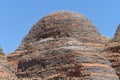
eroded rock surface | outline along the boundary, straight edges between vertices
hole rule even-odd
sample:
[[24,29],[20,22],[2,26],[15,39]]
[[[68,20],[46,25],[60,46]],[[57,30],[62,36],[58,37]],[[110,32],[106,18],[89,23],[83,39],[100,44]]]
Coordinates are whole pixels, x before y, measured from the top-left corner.
[[8,55],[9,64],[14,68],[14,71],[19,79],[24,78],[22,79],[27,79],[27,78],[31,79],[42,80],[119,80],[118,76],[115,70],[107,56],[102,55],[103,51],[105,51],[106,45],[102,42],[103,38],[98,31],[87,18],[82,15],[78,13],[63,11],[59,11],[61,12],[56,12],[47,16],[44,17],[35,24],[31,29],[28,34],[23,40],[21,44],[18,49],[14,52]]
[[116,73],[119,77],[120,79],[120,43],[118,42],[111,42],[113,43],[108,43],[106,46],[105,51],[103,53],[104,56],[108,58],[108,59],[111,63],[113,68],[115,69]]
[[[78,13],[73,12],[61,11],[59,12],[57,12],[50,14],[49,15],[44,17],[35,24],[29,32],[27,36],[24,38],[22,43],[26,43],[31,42],[38,41],[45,38],[51,37],[55,38],[66,37],[70,37],[78,39],[81,41],[91,40],[96,41],[96,40],[99,41],[98,39],[100,38],[100,34],[96,28],[95,27],[87,18],[82,15]],[[94,39],[95,38],[97,39]]]
[[102,53],[104,57],[105,55],[106,59],[107,57],[108,59],[111,63],[113,68],[115,69],[116,73],[119,77],[120,79],[120,25],[119,25],[114,36],[114,40],[113,38],[110,43],[107,43],[105,48]]
[[114,37],[114,41],[119,42],[120,40],[120,24],[119,24],[115,34]]
[[12,68],[8,65],[7,59],[4,54],[2,50],[2,48],[0,48],[0,80],[18,80],[14,73],[13,72]]

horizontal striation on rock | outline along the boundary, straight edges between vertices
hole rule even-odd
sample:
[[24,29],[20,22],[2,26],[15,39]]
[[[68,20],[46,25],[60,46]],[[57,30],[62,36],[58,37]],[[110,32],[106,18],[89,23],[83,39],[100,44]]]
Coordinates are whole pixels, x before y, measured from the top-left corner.
[[31,79],[42,80],[119,80],[119,78],[116,73],[115,68],[112,68],[112,63],[110,63],[109,59],[105,58],[107,57],[102,55],[101,54],[106,46],[102,41],[103,38],[98,31],[94,25],[84,16],[78,13],[71,12],[65,11],[60,11],[48,15],[44,17],[35,24],[24,38],[21,44],[16,51],[12,53],[7,56],[9,63],[14,69],[14,71],[19,79],[24,78],[22,79],[27,79],[27,78]]
[[4,54],[2,50],[2,47],[0,50],[0,80],[18,80],[16,75],[13,73],[13,69],[8,65],[7,59]]
[[57,12],[50,14],[49,15],[44,17],[35,24],[29,32],[27,36],[23,39],[23,42],[31,42],[40,40],[45,38],[52,37],[56,38],[63,37],[70,37],[77,38],[79,39],[80,37],[80,40],[85,41],[85,40],[87,41],[91,40],[92,41],[99,41],[99,40],[101,37],[99,32],[98,31],[87,18],[82,15],[78,13],[65,11],[59,11],[61,12]]
[[[100,48],[97,49],[97,45],[95,46],[91,45],[90,47],[89,42],[87,46],[87,43],[80,42],[74,39],[65,38],[59,39],[49,38],[47,39],[48,38],[41,40],[31,44],[29,45],[34,45],[27,48],[28,49],[28,53],[23,55],[22,56],[19,60],[16,74],[19,78],[22,77],[26,78],[27,77],[34,77],[34,76],[43,78],[44,79],[53,79],[58,77],[61,76],[64,78],[66,77],[73,78],[71,77],[76,77],[80,79],[90,79],[94,80],[96,79],[100,80],[102,75],[103,80],[105,79],[112,80],[119,80],[114,69],[110,66],[111,64],[106,58],[100,55],[99,54]],[[98,47],[100,47],[100,44],[97,44],[99,45]],[[102,44],[101,46],[103,46]],[[32,53],[31,51],[32,49]],[[62,80],[64,80],[63,78]],[[51,40],[48,40],[49,39]]]
[[114,68],[116,72],[120,79],[120,47],[119,42],[114,42],[107,44],[107,45],[105,49],[105,53],[104,51],[103,55],[106,56],[111,63],[113,68]]

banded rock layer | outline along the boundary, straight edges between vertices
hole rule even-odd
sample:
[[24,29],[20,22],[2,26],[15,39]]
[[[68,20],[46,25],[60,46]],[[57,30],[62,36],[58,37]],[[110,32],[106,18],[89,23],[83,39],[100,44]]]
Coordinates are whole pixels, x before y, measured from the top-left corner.
[[16,75],[14,74],[12,69],[8,64],[7,59],[4,54],[1,48],[0,51],[0,80],[18,80]]
[[59,11],[61,12],[56,12],[52,14],[48,14],[50,15],[44,17],[35,24],[29,32],[27,36],[24,38],[22,43],[26,43],[38,41],[45,38],[52,37],[56,38],[65,37],[71,37],[77,39],[81,40],[79,41],[84,41],[84,42],[89,40],[94,41],[99,41],[100,37],[101,37],[99,32],[98,31],[95,27],[87,18],[82,15],[78,13],[63,11]]
[[31,78],[29,79],[46,80],[119,80],[119,79],[114,68],[112,68],[110,61],[105,57],[107,56],[102,56],[101,53],[104,49],[106,47],[102,40],[103,38],[98,31],[92,24],[89,20],[82,15],[78,13],[69,12],[65,11],[61,11],[49,15],[44,17],[35,24],[32,28],[28,34],[23,40],[21,44],[17,50],[8,56],[9,64],[14,68],[15,72],[19,79],[23,78],[24,79]]
[[104,50],[102,54],[111,62],[113,68],[115,69],[116,73],[119,77],[120,79],[120,43],[118,42],[112,42],[107,44],[105,49]]

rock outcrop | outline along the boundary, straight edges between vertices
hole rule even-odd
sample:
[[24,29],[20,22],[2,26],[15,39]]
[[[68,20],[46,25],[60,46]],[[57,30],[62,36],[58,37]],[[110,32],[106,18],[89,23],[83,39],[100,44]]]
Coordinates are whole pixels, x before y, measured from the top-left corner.
[[114,39],[111,39],[113,40],[109,43],[107,43],[105,49],[104,48],[102,55],[103,53],[103,57],[104,55],[107,59],[108,57],[108,59],[111,63],[113,68],[115,69],[116,73],[119,77],[120,79],[120,25],[119,25],[114,36]]
[[114,66],[110,63],[110,59],[107,56],[103,55],[107,46],[102,42],[103,38],[98,31],[87,18],[82,15],[78,13],[63,11],[59,11],[61,12],[56,12],[47,16],[44,17],[35,24],[31,29],[28,34],[23,40],[21,44],[16,51],[12,53],[7,56],[9,63],[14,69],[14,71],[19,79],[23,78],[25,80],[28,78],[30,79],[41,80],[119,80],[119,75],[117,71],[117,75]]
[[120,79],[120,43],[118,42],[111,42],[113,43],[109,43],[106,45],[105,52],[104,50],[103,54],[107,59],[108,57],[108,59],[111,63],[113,68],[115,69],[116,73],[119,77]]
[[0,46],[0,55],[4,55],[2,48]]
[[[19,60],[18,64],[17,75],[19,78],[24,76],[25,78],[28,77],[30,78],[35,77],[40,77],[44,79],[64,79],[62,80],[76,79],[75,77],[82,80],[90,79],[95,80],[118,80],[117,76],[114,70],[110,65],[110,62],[104,57],[100,55],[99,54],[99,50],[96,48],[98,45],[102,47],[103,45],[99,44],[95,46],[92,46],[88,44],[90,43],[85,43],[85,44],[76,40],[70,38],[54,39],[48,38],[41,41],[35,43],[30,45],[33,45],[35,46],[31,47],[31,50],[36,49],[32,52],[28,54],[30,55],[25,55]],[[36,45],[33,44],[38,44]],[[23,66],[24,64],[24,68]]]
[[114,39],[114,41],[119,42],[120,40],[120,24],[119,24],[115,34],[114,37],[113,41]]
[[4,54],[2,50],[2,48],[0,48],[0,80],[18,80],[14,73],[13,72],[12,68],[8,65],[7,59]]
[[37,22],[32,28],[26,37],[24,38],[22,43],[25,43],[38,41],[45,38],[51,37],[55,38],[66,37],[71,37],[77,39],[81,40],[79,41],[83,41],[85,42],[86,40],[97,41],[95,40],[99,41],[98,39],[100,38],[100,34],[96,28],[95,27],[87,18],[82,15],[78,13],[63,11],[59,11],[61,12],[56,12],[47,16],[46,16]]

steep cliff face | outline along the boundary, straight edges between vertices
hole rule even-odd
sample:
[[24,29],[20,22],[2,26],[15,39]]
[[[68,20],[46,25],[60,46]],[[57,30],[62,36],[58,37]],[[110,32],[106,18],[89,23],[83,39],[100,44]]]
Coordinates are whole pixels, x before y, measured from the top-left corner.
[[26,79],[28,78],[32,79],[51,80],[119,80],[118,76],[116,75],[116,71],[112,68],[111,64],[108,59],[100,54],[104,49],[106,47],[104,43],[102,41],[102,37],[98,31],[87,18],[82,15],[78,13],[63,11],[59,11],[61,12],[56,12],[47,16],[44,17],[35,24],[31,29],[28,34],[23,40],[21,44],[17,50],[9,55],[8,56],[9,64],[13,67],[18,78],[22,78]]
[[7,60],[7,59],[4,54],[2,50],[2,47],[0,50],[0,80],[18,80],[14,73],[13,72],[12,68],[10,67],[9,66]]

